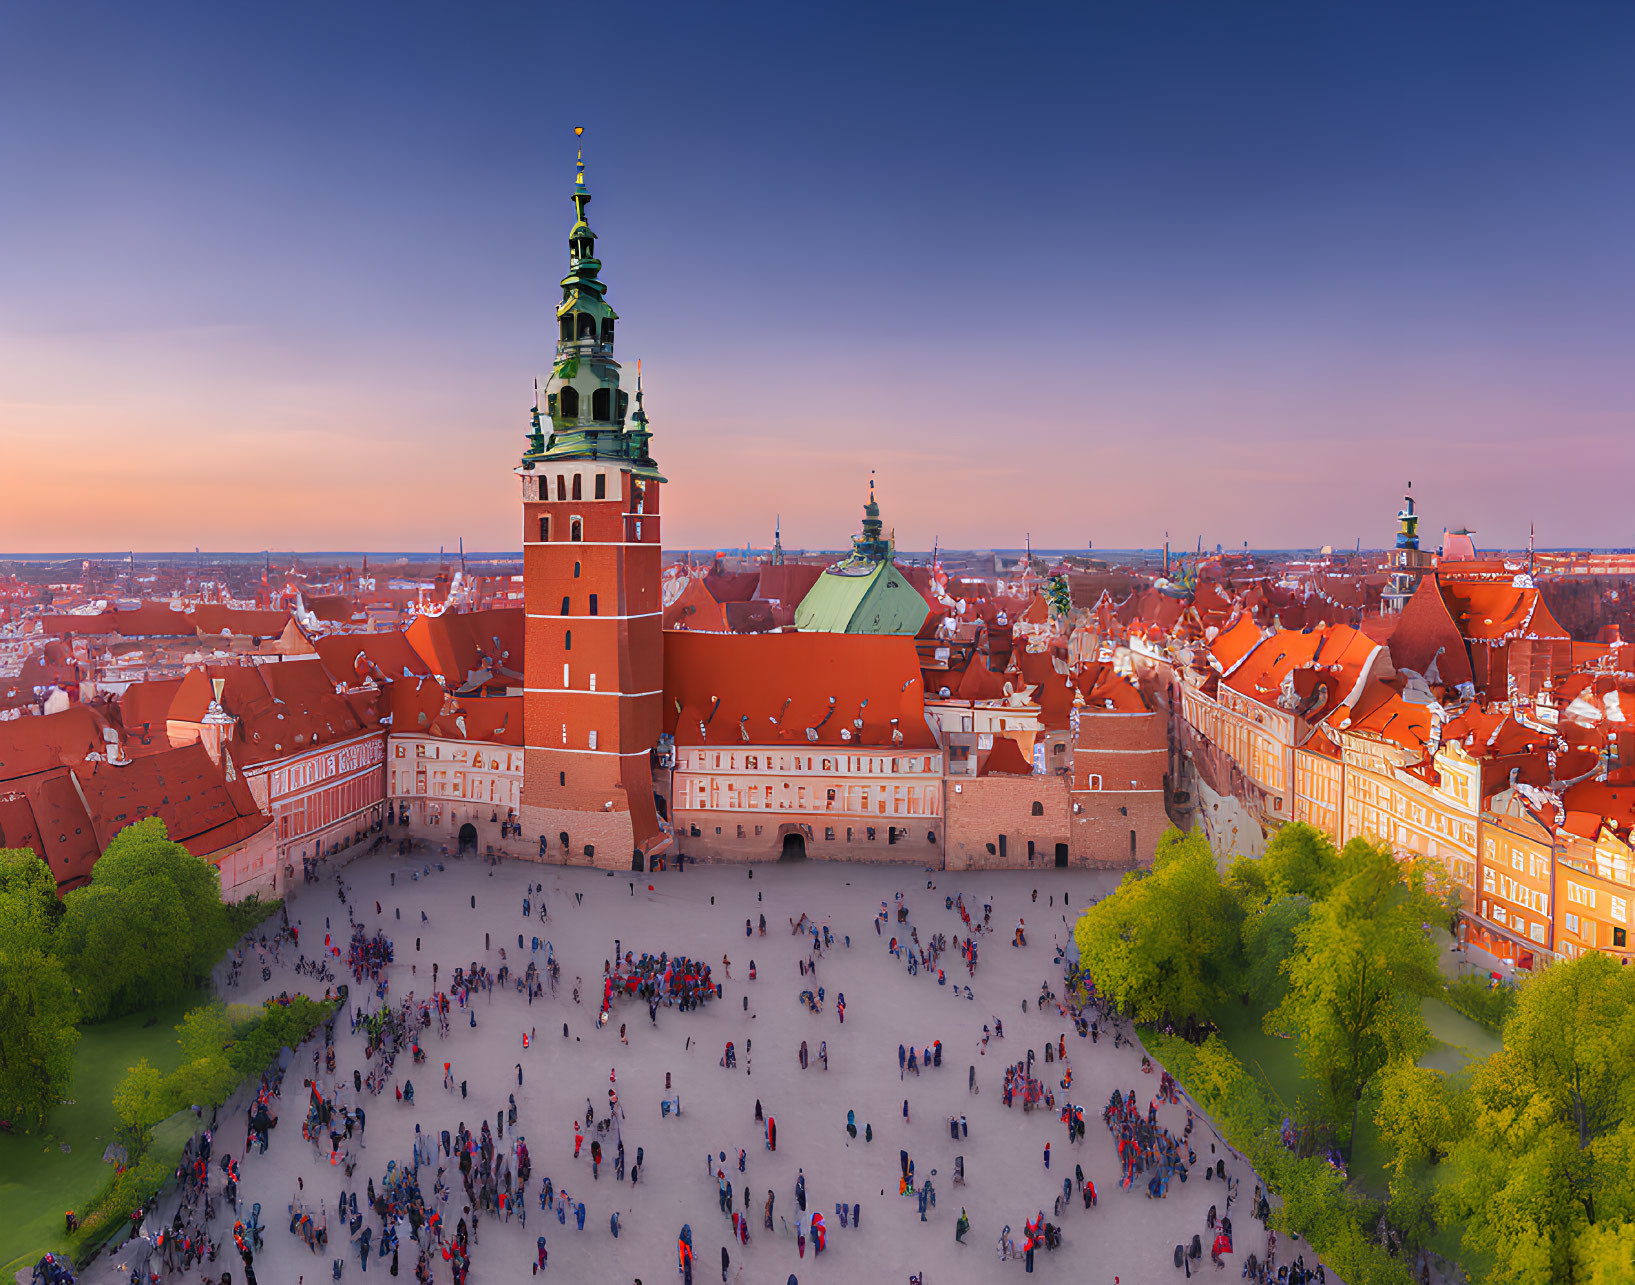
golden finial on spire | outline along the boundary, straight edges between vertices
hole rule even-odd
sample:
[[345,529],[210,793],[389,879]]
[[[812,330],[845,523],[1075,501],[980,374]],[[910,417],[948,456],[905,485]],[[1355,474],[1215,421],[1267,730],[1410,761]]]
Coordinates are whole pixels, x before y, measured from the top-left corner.
[[[577,153],[577,175],[576,180],[577,184],[584,185],[584,169],[583,150],[581,145]],[[582,138],[584,131],[584,126],[577,126],[574,130],[576,138]]]

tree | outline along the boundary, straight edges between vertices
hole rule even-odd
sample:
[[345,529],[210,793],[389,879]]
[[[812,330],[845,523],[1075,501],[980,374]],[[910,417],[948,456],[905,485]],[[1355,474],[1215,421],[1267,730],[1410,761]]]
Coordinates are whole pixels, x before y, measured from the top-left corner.
[[1472,1125],[1451,1151],[1452,1178],[1442,1189],[1444,1214],[1465,1223],[1464,1245],[1493,1259],[1489,1280],[1504,1283],[1543,1280],[1573,1284],[1635,1279],[1635,1062],[1635,974],[1598,952],[1553,965],[1523,985],[1515,1013],[1506,1026],[1504,1047],[1477,1070],[1471,1092]]
[[64,908],[57,894],[57,885],[48,865],[30,848],[0,850],[0,943],[16,942],[20,934],[26,932],[37,942],[48,940],[55,929]]
[[85,1018],[98,1020],[182,996],[206,976],[225,944],[226,918],[219,897],[219,876],[214,866],[169,840],[162,820],[150,818],[121,829],[94,866],[90,885],[68,893],[59,946],[80,991]]
[[0,851],[0,1118],[40,1123],[72,1085],[73,1051],[78,1039],[73,989],[61,963],[50,953],[58,910],[55,880],[46,864],[29,849]]
[[1228,882],[1248,902],[1262,902],[1288,896],[1303,896],[1317,901],[1328,895],[1340,877],[1340,857],[1334,846],[1322,832],[1307,823],[1291,822],[1281,827],[1271,838],[1261,856],[1257,858],[1239,857],[1233,862],[1228,874]]
[[1142,1021],[1203,1017],[1222,997],[1237,960],[1241,912],[1235,899],[1222,886],[1212,852],[1203,837],[1170,830],[1160,839],[1151,872],[1128,874],[1115,892],[1084,912],[1074,929],[1083,967],[1117,1010]]
[[1282,966],[1298,947],[1298,932],[1311,915],[1313,902],[1302,893],[1280,897],[1266,905],[1249,913],[1243,923],[1242,935],[1245,966],[1241,980],[1241,989],[1255,1003],[1270,1008],[1280,1002],[1288,986]]
[[122,1123],[135,1139],[144,1141],[151,1127],[169,1113],[164,1102],[164,1083],[161,1074],[144,1058],[129,1069],[113,1094],[113,1106]]
[[1441,1071],[1419,1067],[1405,1057],[1387,1067],[1378,1078],[1379,1094],[1375,1120],[1387,1151],[1386,1168],[1389,1180],[1390,1220],[1416,1250],[1428,1240],[1435,1228],[1436,1167],[1468,1126],[1469,1094],[1455,1086]]
[[1407,881],[1388,850],[1354,839],[1340,856],[1340,881],[1296,933],[1299,949],[1285,963],[1290,991],[1266,1019],[1266,1030],[1293,1029],[1298,1035],[1305,1072],[1321,1086],[1336,1124],[1348,1122],[1347,1156],[1353,1147],[1362,1096],[1374,1077],[1393,1060],[1414,1056],[1429,1043],[1419,1000],[1440,988],[1435,952],[1422,927],[1423,896]]

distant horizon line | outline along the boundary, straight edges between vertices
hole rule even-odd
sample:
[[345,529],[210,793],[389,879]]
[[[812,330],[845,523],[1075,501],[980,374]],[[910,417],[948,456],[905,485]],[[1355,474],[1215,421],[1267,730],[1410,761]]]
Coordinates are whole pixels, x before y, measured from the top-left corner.
[[[410,563],[460,560],[460,551],[335,549],[329,550],[274,549],[270,550],[173,550],[0,552],[0,562],[37,563],[80,561],[115,563],[131,560],[180,562],[189,559],[238,562],[290,558],[312,560],[359,558],[400,559]],[[1165,551],[1162,545],[1095,549],[1068,547],[989,546],[896,549],[896,556],[906,558],[987,554],[1104,558],[1122,555],[1161,556]],[[1332,547],[1329,555],[1322,554],[1323,546],[1242,546],[1214,550],[1206,547],[1201,553],[1210,557],[1244,553],[1257,554],[1333,556],[1391,552],[1391,546]],[[702,557],[771,555],[771,546],[710,546],[691,548],[664,548],[664,554],[685,554]],[[1534,554],[1633,554],[1635,546],[1534,546]],[[462,555],[466,561],[520,561],[524,555],[521,550],[468,550]],[[785,557],[845,555],[849,548],[785,548]],[[1527,548],[1476,548],[1477,557],[1526,556]],[[1199,549],[1171,546],[1171,558],[1198,557]]]

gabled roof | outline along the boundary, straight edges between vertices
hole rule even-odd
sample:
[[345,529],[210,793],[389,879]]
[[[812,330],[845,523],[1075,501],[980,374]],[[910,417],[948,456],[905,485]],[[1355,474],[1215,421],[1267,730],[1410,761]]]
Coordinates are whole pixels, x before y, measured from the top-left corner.
[[515,746],[523,745],[522,696],[450,696],[433,678],[396,680],[383,689],[383,698],[390,713],[392,733],[415,733],[455,740],[486,741]]
[[1262,630],[1255,622],[1250,612],[1244,612],[1229,626],[1218,633],[1208,649],[1213,662],[1222,674],[1230,674],[1259,643],[1263,636]]
[[338,680],[353,684],[371,680],[378,684],[403,678],[430,676],[431,669],[401,631],[372,633],[332,634],[316,639],[314,645],[325,668]]
[[522,686],[524,614],[521,608],[499,608],[475,612],[446,612],[436,616],[418,616],[405,631],[408,641],[433,671],[443,676],[451,690],[458,692],[485,685]]
[[316,745],[348,739],[378,725],[378,693],[373,692],[349,698],[337,694],[335,681],[318,659],[253,666],[208,667],[190,670],[183,678],[169,717],[180,723],[200,723],[212,700],[212,680],[221,678],[225,683],[221,700],[225,711],[239,720],[228,743],[233,759],[242,764],[254,764],[304,752]]
[[1520,637],[1569,641],[1569,636],[1555,619],[1535,587],[1489,582],[1448,581],[1438,577],[1441,594],[1456,625],[1466,640],[1492,643]]
[[979,767],[978,775],[984,777],[993,775],[1022,776],[1034,775],[1032,764],[1024,755],[1017,741],[1009,736],[995,734],[992,748]]
[[1225,686],[1263,704],[1279,706],[1312,723],[1321,722],[1343,704],[1354,706],[1382,648],[1360,631],[1346,626],[1331,626],[1325,629],[1305,631],[1279,630],[1263,638],[1221,682]]
[[184,680],[180,677],[131,683],[118,698],[119,715],[126,733],[126,746],[130,754],[136,756],[168,750],[171,744],[167,732],[167,724],[172,706]]
[[676,631],[664,635],[665,727],[680,745],[732,746],[777,744],[797,748],[811,746],[893,749],[893,718],[906,749],[933,748],[936,743],[926,722],[918,655],[911,637],[826,633],[734,634]]
[[792,608],[802,600],[824,571],[821,566],[799,563],[768,564],[761,567],[755,596],[760,599],[777,601]]
[[89,706],[75,705],[59,713],[0,721],[0,781],[12,780],[59,767],[73,767],[83,763],[91,754],[106,755],[108,748],[106,731],[112,731],[112,725]]
[[272,822],[260,810],[240,775],[229,781],[200,744],[193,744],[144,757],[122,767],[96,763],[78,773],[98,842],[103,850],[123,826],[151,816],[161,817],[172,840],[184,844],[195,856],[206,856],[248,838]]

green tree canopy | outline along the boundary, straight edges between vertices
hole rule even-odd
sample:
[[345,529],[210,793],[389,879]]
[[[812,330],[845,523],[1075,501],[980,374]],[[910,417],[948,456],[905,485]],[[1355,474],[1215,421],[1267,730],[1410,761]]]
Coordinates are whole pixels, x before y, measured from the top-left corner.
[[1271,838],[1259,858],[1240,857],[1234,860],[1228,872],[1228,883],[1250,904],[1291,896],[1304,896],[1316,901],[1326,897],[1340,879],[1340,856],[1329,838],[1310,824],[1291,822],[1281,827]]
[[51,869],[30,849],[0,850],[0,1118],[34,1124],[42,1121],[71,1085],[73,1052],[78,1036],[73,988],[61,963],[50,953],[61,909]]
[[1279,897],[1267,904],[1249,912],[1242,925],[1244,965],[1239,989],[1248,994],[1254,1003],[1269,1008],[1280,1002],[1287,989],[1287,979],[1283,966],[1298,947],[1298,933],[1312,913],[1313,902],[1307,895],[1292,894]]
[[1202,1017],[1222,999],[1237,962],[1241,909],[1220,881],[1213,853],[1200,835],[1183,836],[1173,828],[1160,838],[1152,871],[1127,875],[1117,890],[1082,914],[1074,930],[1082,965],[1115,1009],[1143,1021]]
[[1340,855],[1340,880],[1297,931],[1298,950],[1285,962],[1290,991],[1266,1019],[1267,1031],[1292,1030],[1299,1035],[1301,1057],[1308,1075],[1319,1083],[1336,1124],[1348,1124],[1347,1147],[1353,1146],[1360,1101],[1371,1080],[1393,1060],[1416,1055],[1429,1043],[1419,1001],[1439,988],[1435,951],[1422,929],[1423,891],[1413,885],[1387,849],[1354,839]]
[[170,1113],[165,1103],[164,1080],[159,1071],[144,1058],[135,1065],[127,1069],[127,1073],[116,1088],[113,1097],[113,1106],[122,1123],[135,1138],[144,1139],[153,1125]]
[[1492,1257],[1490,1280],[1505,1285],[1536,1281],[1583,1283],[1635,1280],[1635,973],[1598,952],[1550,966],[1522,986],[1516,1010],[1505,1028],[1504,1047],[1477,1070],[1471,1090],[1471,1126],[1451,1150],[1452,1178],[1442,1189],[1445,1216],[1465,1222],[1464,1245]]
[[20,945],[25,940],[41,946],[48,945],[62,912],[62,904],[57,895],[57,883],[48,866],[31,848],[0,849],[0,944]]
[[169,839],[162,820],[151,818],[129,825],[115,836],[93,868],[90,885],[68,893],[59,946],[80,991],[85,1018],[94,1021],[180,997],[206,976],[225,944],[227,919],[220,900],[218,871]]

